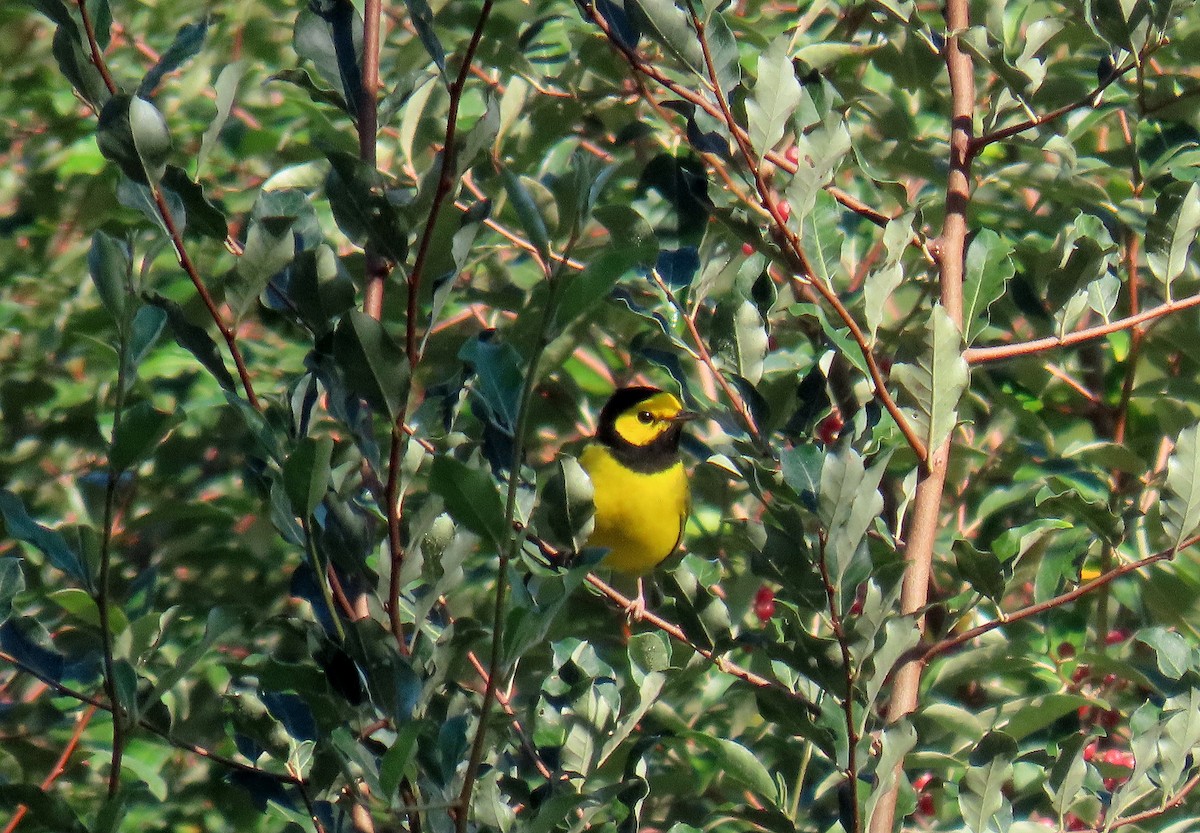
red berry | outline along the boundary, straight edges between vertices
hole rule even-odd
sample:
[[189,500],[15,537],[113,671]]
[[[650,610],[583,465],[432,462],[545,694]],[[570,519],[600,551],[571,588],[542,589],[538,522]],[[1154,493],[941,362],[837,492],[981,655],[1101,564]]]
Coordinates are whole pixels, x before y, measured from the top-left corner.
[[1085,746],[1083,752],[1083,759],[1090,762],[1095,756],[1097,752],[1097,742],[1094,740]]
[[1080,683],[1090,675],[1090,668],[1085,664],[1078,665],[1073,673],[1071,678],[1074,683]]
[[743,254],[748,256],[754,254],[756,248],[749,242],[744,242],[741,247]]
[[778,211],[782,219],[786,222],[790,216],[790,203],[786,200],[780,200],[777,204]]
[[1129,638],[1129,633],[1122,629],[1113,629],[1106,634],[1105,641],[1105,645],[1113,645],[1124,641]]
[[786,149],[784,155],[786,160],[794,165],[798,164],[799,158],[799,149],[795,144]]
[[843,422],[840,416],[836,413],[828,416],[819,423],[816,430],[816,436],[823,444],[828,445],[832,444],[837,438],[838,434],[843,426]]
[[763,585],[756,592],[753,605],[753,609],[755,614],[761,623],[765,624],[773,618],[776,608],[774,592],[770,587]]
[[1065,817],[1066,829],[1071,831],[1084,830],[1091,828],[1089,824],[1079,817],[1072,813],[1068,813]]
[[1113,709],[1102,711],[1099,718],[1100,725],[1106,729],[1110,730],[1119,725],[1121,718],[1121,714],[1119,710]]
[[935,806],[932,794],[928,793],[921,793],[918,798],[917,807],[916,811],[919,815],[926,816],[933,816],[935,813]]
[[934,775],[930,772],[925,772],[920,775],[914,780],[912,784],[914,791],[919,792],[923,792],[933,780]]
[[1058,654],[1061,659],[1070,659],[1074,657],[1076,653],[1074,645],[1069,642],[1062,642],[1058,648]]

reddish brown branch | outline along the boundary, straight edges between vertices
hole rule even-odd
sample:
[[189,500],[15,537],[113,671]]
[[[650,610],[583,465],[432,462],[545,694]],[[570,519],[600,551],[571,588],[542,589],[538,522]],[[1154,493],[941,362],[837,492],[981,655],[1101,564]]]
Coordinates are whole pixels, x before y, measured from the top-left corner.
[[[97,709],[97,705],[89,705],[87,709],[80,715],[70,738],[51,770],[39,785],[42,791],[49,789],[53,784],[65,771],[66,765],[78,745],[83,733]],[[0,833],[13,833],[28,811],[28,807],[20,803],[9,822]]]
[[1134,328],[1169,314],[1200,306],[1200,294],[1175,301],[1169,301],[1157,306],[1149,308],[1135,314],[1103,324],[1070,333],[1064,336],[1050,336],[1025,342],[987,347],[969,348],[963,353],[968,363],[977,364],[1030,355],[1061,347],[1071,346],[1120,331]]
[[[939,266],[941,303],[953,322],[961,329],[966,248],[967,214],[970,197],[971,142],[975,103],[974,65],[969,53],[962,49],[956,34],[969,28],[969,0],[947,0],[945,11],[947,28],[951,35],[946,39],[945,56],[951,94],[949,165],[945,199],[946,213],[941,232]],[[941,509],[952,443],[948,435],[938,448],[931,449],[926,468],[918,483],[912,509],[912,524],[904,551],[905,567],[900,599],[902,614],[913,616],[918,630],[924,634],[926,605],[938,533],[941,526]],[[923,663],[909,661],[898,666],[886,715],[889,724],[901,720],[917,709]],[[889,833],[894,827],[896,804],[905,761],[898,760],[893,771],[892,786],[881,796],[870,822],[871,833]]]
[[408,281],[408,298],[406,324],[406,351],[410,367],[415,367],[419,359],[417,343],[417,324],[419,293],[438,215],[454,184],[457,152],[456,139],[460,104],[474,57],[482,38],[483,30],[495,0],[484,0],[469,44],[464,54],[458,74],[450,86],[446,129],[444,135],[441,164],[438,181]]
[[1158,562],[1171,560],[1177,551],[1200,543],[1200,535],[1195,535],[1181,543],[1178,548],[1171,547],[1139,560],[1123,564],[1069,591],[1042,602],[1031,605],[1009,614],[1003,614],[996,620],[985,623],[942,640],[927,648],[919,658],[922,665],[943,653],[991,631],[1040,614],[1075,600],[1110,583],[1120,577]]

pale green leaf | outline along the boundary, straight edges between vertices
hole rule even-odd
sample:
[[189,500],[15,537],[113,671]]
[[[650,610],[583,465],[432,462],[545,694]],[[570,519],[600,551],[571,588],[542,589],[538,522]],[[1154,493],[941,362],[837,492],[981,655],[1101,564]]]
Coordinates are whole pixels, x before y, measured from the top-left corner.
[[801,98],[801,89],[788,49],[788,38],[781,37],[774,40],[758,60],[758,75],[751,96],[746,103],[751,144],[756,151],[763,153],[775,146],[783,136],[784,127],[791,118]]
[[897,365],[893,370],[892,377],[916,404],[917,411],[914,416],[915,428],[930,450],[938,447],[953,429],[956,422],[956,406],[968,382],[969,369],[962,355],[961,336],[957,327],[942,307],[938,304],[931,312],[931,325],[927,340],[928,350],[917,365]]
[[1177,438],[1174,451],[1167,462],[1166,488],[1169,494],[1163,503],[1163,522],[1174,546],[1179,547],[1185,539],[1191,536],[1200,524],[1200,442],[1197,435],[1198,427],[1193,426],[1183,430]]

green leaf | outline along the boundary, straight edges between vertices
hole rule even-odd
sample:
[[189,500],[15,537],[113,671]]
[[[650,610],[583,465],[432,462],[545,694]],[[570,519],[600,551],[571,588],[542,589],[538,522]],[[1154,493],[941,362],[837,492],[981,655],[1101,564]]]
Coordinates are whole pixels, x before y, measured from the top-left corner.
[[894,367],[892,377],[917,405],[917,411],[910,418],[916,431],[930,451],[935,450],[947,438],[957,422],[956,406],[969,380],[969,367],[962,355],[962,338],[957,327],[939,304],[934,306],[930,315],[931,323],[926,342],[928,351],[918,365],[901,364]]
[[273,277],[291,263],[295,255],[296,245],[293,232],[293,224],[296,218],[291,216],[267,216],[252,219],[242,255],[238,259],[234,278],[227,287],[227,296],[237,319],[243,318],[256,302]]
[[207,614],[202,640],[189,642],[179,655],[161,672],[150,689],[140,699],[139,708],[144,714],[162,700],[163,696],[190,674],[197,664],[212,648],[221,639],[239,624],[238,617],[228,609],[223,607],[213,607]]
[[1136,639],[1154,650],[1158,670],[1169,679],[1178,680],[1186,673],[1195,666],[1193,650],[1186,639],[1179,634],[1157,626],[1141,631]]
[[192,323],[180,305],[160,295],[152,293],[143,296],[145,301],[165,311],[175,342],[193,355],[202,366],[210,372],[224,390],[231,393],[236,392],[236,383],[226,367],[216,344],[204,329]]
[[916,731],[909,720],[903,719],[888,727],[881,733],[880,744],[882,748],[876,768],[879,778],[873,786],[865,806],[864,819],[869,824],[881,798],[892,789],[895,782],[897,766],[915,745],[917,740]]
[[752,146],[759,154],[764,153],[774,147],[783,136],[785,126],[791,119],[801,99],[801,86],[796,76],[790,53],[790,38],[778,37],[773,40],[765,51],[759,56],[757,64],[757,76],[751,96],[746,101],[749,133]]
[[0,557],[0,622],[6,620],[12,612],[12,598],[25,589],[25,581],[20,558],[12,556]]
[[555,462],[545,481],[535,516],[536,527],[545,534],[547,530],[551,540],[576,552],[582,549],[594,529],[593,485],[576,458],[562,454]]
[[208,200],[201,185],[191,180],[183,169],[174,165],[168,165],[162,180],[163,187],[175,195],[185,208],[189,229],[216,241],[224,241],[228,234],[227,220],[221,210]]
[[1067,738],[1059,745],[1058,755],[1048,774],[1045,787],[1052,800],[1053,809],[1061,822],[1080,797],[1087,773],[1087,764],[1082,755],[1084,746],[1091,741],[1085,733],[1077,733]]
[[866,468],[862,457],[850,446],[836,454],[827,456],[821,472],[819,515],[826,528],[825,555],[831,561],[834,584],[843,597],[853,589],[847,579],[852,564],[868,530],[883,509],[883,499],[878,489],[890,454],[884,454],[870,469]]
[[1005,592],[1007,577],[999,559],[990,552],[981,552],[968,542],[962,541],[955,546],[956,563],[959,571],[975,591],[995,601],[999,600]]
[[111,98],[100,112],[97,139],[102,154],[111,161],[115,162],[130,179],[140,184],[154,187],[162,177],[171,148],[171,140],[165,119],[153,104],[137,96],[119,95]]
[[810,508],[815,508],[821,493],[822,472],[827,457],[817,445],[807,444],[787,449],[781,453],[781,469],[785,483],[793,489]]
[[1177,183],[1164,190],[1156,200],[1155,211],[1149,222],[1146,235],[1147,261],[1152,273],[1165,285],[1168,298],[1171,297],[1171,285],[1183,272],[1187,265],[1189,252],[1200,228],[1200,181],[1189,184]]
[[1008,282],[1015,275],[1015,265],[1012,259],[1013,246],[990,229],[982,229],[971,242],[966,257],[963,293],[963,319],[966,329],[966,343],[970,344],[988,324],[988,311],[991,305],[1005,293]]
[[506,527],[504,505],[493,479],[485,472],[445,455],[435,457],[430,473],[430,490],[442,498],[451,517],[477,535],[500,547],[510,535],[510,530]]
[[283,465],[284,486],[295,514],[301,518],[309,518],[324,498],[330,482],[330,463],[335,442],[329,437],[302,437]]
[[719,768],[725,776],[731,778],[752,792],[774,804],[778,799],[778,789],[770,773],[756,755],[744,746],[732,740],[696,731],[686,731],[681,733],[682,737],[692,740],[716,755]]
[[132,387],[136,379],[136,370],[157,342],[167,322],[167,314],[160,308],[153,305],[142,305],[133,317],[126,349],[126,357],[127,385]]
[[688,16],[673,0],[626,0],[625,8],[639,23],[642,29],[692,71],[701,75],[705,75],[705,63],[702,50]]
[[59,533],[37,523],[28,515],[24,506],[16,496],[7,490],[0,490],[0,515],[4,520],[6,533],[8,537],[28,543],[43,553],[51,564],[75,579],[85,586],[90,586],[91,581],[85,566],[77,553],[70,547]]
[[407,359],[402,349],[394,341],[379,322],[355,308],[346,313],[336,327],[334,339],[334,356],[351,389],[377,410],[388,415],[393,420],[399,414],[406,386]]
[[526,235],[537,251],[543,263],[549,263],[549,239],[546,222],[529,189],[535,182],[506,168],[502,172],[505,189]]
[[465,342],[456,356],[466,364],[475,376],[474,390],[483,406],[487,420],[508,435],[512,435],[516,427],[524,379],[522,371],[522,358],[513,346],[504,341],[493,331],[487,331]]
[[179,29],[172,43],[143,78],[135,95],[149,99],[164,77],[177,69],[200,52],[205,40],[209,24],[207,18],[197,23],[186,24]]
[[91,246],[88,253],[88,264],[91,277],[96,286],[102,302],[116,323],[119,331],[123,331],[126,326],[126,300],[131,287],[132,264],[128,248],[125,244],[102,231],[98,231],[93,234]]
[[842,209],[833,197],[823,191],[814,195],[811,207],[801,220],[801,241],[805,255],[817,279],[827,286],[834,286],[841,267],[841,250],[845,235],[840,227]]
[[244,61],[237,61],[222,68],[214,84],[216,112],[211,122],[202,135],[200,148],[197,154],[196,165],[197,171],[202,169],[206,160],[217,144],[221,133],[229,118],[239,85],[244,75],[246,66]]
[[1005,831],[1012,824],[1012,806],[1003,792],[1012,776],[1012,765],[1018,751],[1016,743],[1011,737],[999,732],[989,732],[977,744],[969,757],[967,769],[959,784],[959,806],[966,824],[973,833],[987,833],[992,830]]
[[[60,70],[83,99],[100,112],[112,96],[101,74],[93,62],[74,20],[69,17],[58,20],[59,24],[53,35],[52,51]],[[40,0],[38,8],[54,19],[58,19],[57,14],[52,14],[46,9],[62,7],[58,2],[53,4]]]
[[764,361],[768,353],[769,339],[766,327],[756,305],[747,299],[739,303],[719,304],[713,326],[713,338],[714,344],[728,368],[752,384],[757,384],[762,377]]
[[[64,588],[51,592],[47,597],[77,619],[93,627],[99,627],[100,621],[98,606],[92,594],[80,588]],[[129,624],[121,608],[109,605],[109,625],[111,633],[116,636],[122,633]]]
[[118,472],[128,470],[147,458],[169,433],[185,419],[180,411],[166,412],[157,410],[149,401],[143,400],[136,403],[122,414],[118,432],[114,438],[109,461],[110,468]]
[[393,263],[403,263],[408,253],[408,229],[399,213],[388,198],[388,186],[379,172],[352,155],[331,148],[326,154],[332,167],[326,181],[326,191],[339,228],[357,245],[365,249],[369,246]]
[[1163,517],[1164,527],[1170,536],[1174,547],[1178,547],[1200,527],[1200,439],[1198,435],[1198,426],[1191,426],[1180,433],[1176,441],[1174,450],[1167,462],[1166,487],[1169,495],[1163,503]]

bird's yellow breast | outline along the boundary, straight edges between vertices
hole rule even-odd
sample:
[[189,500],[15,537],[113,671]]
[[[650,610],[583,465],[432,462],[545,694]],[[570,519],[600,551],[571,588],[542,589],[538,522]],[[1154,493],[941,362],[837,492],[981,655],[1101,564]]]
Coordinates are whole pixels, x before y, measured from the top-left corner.
[[606,547],[610,550],[603,563],[618,571],[639,575],[646,573],[674,552],[680,543],[689,507],[688,481],[681,461],[656,472],[638,472],[619,463],[608,449],[596,443],[586,447],[579,460],[594,484],[595,528],[588,541],[589,546]]

